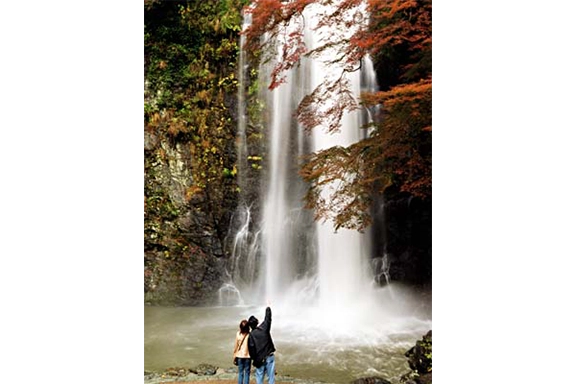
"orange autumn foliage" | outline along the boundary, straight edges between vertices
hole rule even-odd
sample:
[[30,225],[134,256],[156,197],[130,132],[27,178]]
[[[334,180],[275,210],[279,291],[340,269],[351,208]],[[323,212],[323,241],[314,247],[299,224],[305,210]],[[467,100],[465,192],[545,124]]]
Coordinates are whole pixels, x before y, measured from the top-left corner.
[[[271,49],[271,41],[279,42],[281,54],[272,72],[269,86],[271,90],[283,82],[283,73],[299,63],[301,57],[312,57],[329,48],[338,52],[332,62],[340,67],[343,75],[332,81],[321,84],[302,100],[297,110],[298,119],[308,131],[322,124],[332,131],[340,130],[340,119],[345,112],[364,107],[376,107],[380,111],[372,124],[369,137],[346,148],[335,147],[310,155],[301,170],[301,176],[311,184],[306,199],[308,208],[314,209],[317,219],[333,218],[336,228],[343,227],[361,230],[371,223],[369,212],[374,194],[393,187],[396,191],[423,199],[431,198],[432,141],[431,137],[432,117],[431,105],[432,95],[431,64],[432,42],[432,0],[352,0],[330,1],[334,6],[321,16],[318,26],[329,26],[336,30],[361,25],[349,39],[327,38],[323,46],[311,50],[303,41],[302,24],[290,22],[302,18],[303,10],[312,3],[325,4],[329,2],[318,0],[258,0],[246,11],[252,13],[252,25],[245,31],[248,50],[262,52],[264,60],[275,60],[275,49]],[[376,63],[381,89],[377,92],[363,94],[358,101],[352,93],[345,72],[360,70],[365,55],[370,55]],[[320,193],[322,185],[338,180],[340,187],[330,201],[324,200]],[[364,3],[366,11],[357,8]]]

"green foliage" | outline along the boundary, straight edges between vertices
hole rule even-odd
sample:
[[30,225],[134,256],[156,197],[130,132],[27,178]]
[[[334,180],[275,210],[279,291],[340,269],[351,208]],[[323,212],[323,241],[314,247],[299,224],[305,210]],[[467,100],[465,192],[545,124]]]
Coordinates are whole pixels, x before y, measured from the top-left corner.
[[231,116],[230,95],[235,95],[237,89],[236,62],[239,51],[238,43],[241,26],[241,8],[248,2],[243,0],[225,0],[221,1],[159,1],[145,2],[145,100],[144,111],[146,128],[162,137],[166,137],[173,142],[189,143],[193,159],[193,172],[196,185],[203,189],[212,184],[217,184],[230,175],[223,169],[231,169],[233,158],[228,155],[230,143],[234,140],[235,128]]
[[[166,251],[163,255],[166,259],[175,260],[185,256],[188,241],[179,221],[195,197],[208,206],[201,208],[208,210],[218,220],[223,214],[225,197],[236,194],[235,176],[237,172],[233,157],[236,126],[233,117],[238,83],[236,64],[239,48],[238,44],[241,27],[241,9],[248,2],[244,0],[195,1],[145,0],[144,44],[145,84],[144,113],[145,129],[151,138],[145,154],[145,248]],[[173,202],[168,193],[170,186],[169,176],[163,171],[168,161],[160,143],[165,146],[179,146],[180,150],[191,153],[192,183],[184,192],[183,201]]]
[[178,209],[174,206],[173,202],[164,194],[160,194],[146,197],[145,205],[150,213],[154,213],[164,218],[171,219],[178,217],[180,213]]
[[232,178],[236,176],[237,174],[237,170],[235,165],[232,170],[228,169],[229,168],[224,168],[223,171],[224,176],[228,178]]

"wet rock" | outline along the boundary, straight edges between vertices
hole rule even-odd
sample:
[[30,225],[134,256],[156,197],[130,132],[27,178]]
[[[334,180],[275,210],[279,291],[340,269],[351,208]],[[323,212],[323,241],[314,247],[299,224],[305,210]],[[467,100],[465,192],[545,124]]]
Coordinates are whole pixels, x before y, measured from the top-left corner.
[[145,370],[144,372],[144,376],[145,380],[150,380],[159,377],[159,374],[155,372]]
[[432,331],[430,330],[422,339],[416,342],[415,346],[406,352],[405,355],[408,359],[409,367],[414,371],[418,372],[420,375],[430,373],[432,369]]
[[432,331],[430,330],[427,334],[422,337],[422,339],[417,341],[415,345],[404,354],[408,359],[409,366],[413,370],[401,376],[400,381],[403,384],[432,384]]
[[432,373],[426,373],[428,374],[423,374],[419,376],[416,380],[416,384],[432,384]]
[[217,367],[214,366],[209,364],[202,363],[195,367],[190,369],[190,371],[198,375],[215,375],[217,371]]
[[353,381],[351,384],[391,384],[391,382],[386,379],[379,377],[368,377],[364,378],[361,378]]
[[164,375],[176,377],[181,377],[186,376],[189,372],[189,370],[183,367],[172,367],[165,370]]

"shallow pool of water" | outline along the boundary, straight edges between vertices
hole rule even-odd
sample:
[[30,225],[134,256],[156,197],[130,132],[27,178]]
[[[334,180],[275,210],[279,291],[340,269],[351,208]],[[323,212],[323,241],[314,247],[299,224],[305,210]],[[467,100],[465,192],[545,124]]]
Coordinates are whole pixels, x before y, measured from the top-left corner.
[[[336,312],[326,308],[272,305],[272,334],[276,347],[276,364],[278,374],[330,383],[348,383],[355,378],[378,375],[398,384],[400,376],[410,370],[404,353],[431,328],[431,310],[429,300],[415,299],[409,292],[396,288],[395,296],[383,291],[377,305],[369,303],[357,308],[339,308]],[[251,314],[263,321],[265,306],[203,307],[167,307],[145,306],[145,370],[162,371],[170,367],[192,367],[201,363],[207,363],[226,368],[232,366],[232,356],[235,334],[241,319],[247,319]]]

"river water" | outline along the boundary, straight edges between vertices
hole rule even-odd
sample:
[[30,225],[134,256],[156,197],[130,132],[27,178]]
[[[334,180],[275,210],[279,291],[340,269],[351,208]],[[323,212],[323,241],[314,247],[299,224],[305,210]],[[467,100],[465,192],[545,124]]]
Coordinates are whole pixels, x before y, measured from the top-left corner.
[[[277,374],[330,383],[348,383],[355,378],[378,375],[398,384],[400,376],[410,370],[404,353],[432,327],[430,302],[401,287],[392,285],[381,291],[381,299],[387,309],[383,312],[367,307],[356,317],[339,316],[335,318],[324,310],[310,306],[297,308],[275,307],[272,302],[272,334],[276,347]],[[234,339],[240,320],[254,315],[262,322],[266,306],[201,307],[169,307],[145,306],[145,370],[162,371],[170,367],[193,367],[203,362],[225,368],[232,367],[232,354]]]

